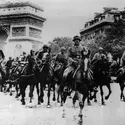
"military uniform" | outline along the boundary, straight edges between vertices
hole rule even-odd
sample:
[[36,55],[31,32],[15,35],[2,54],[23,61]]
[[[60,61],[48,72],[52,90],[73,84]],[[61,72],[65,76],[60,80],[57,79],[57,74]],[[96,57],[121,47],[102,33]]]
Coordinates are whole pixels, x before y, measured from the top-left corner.
[[[74,45],[73,47],[69,48],[68,55],[69,60],[68,58],[69,62],[68,66],[65,70],[63,76],[65,77],[69,76],[67,75],[72,72],[73,74],[77,68],[78,65],[80,60],[83,49],[84,48],[80,45],[76,46]],[[78,39],[76,36],[75,36],[73,41],[77,40],[77,39],[80,41],[81,40],[78,36]]]
[[40,63],[42,59],[44,53],[49,52],[49,47],[46,45],[44,45],[43,48],[43,50],[39,52],[38,51],[37,59],[38,63]]
[[67,64],[67,56],[65,52],[67,50],[63,47],[61,47],[61,52],[57,54],[55,60],[57,64],[59,63],[63,63],[61,64],[65,65]]

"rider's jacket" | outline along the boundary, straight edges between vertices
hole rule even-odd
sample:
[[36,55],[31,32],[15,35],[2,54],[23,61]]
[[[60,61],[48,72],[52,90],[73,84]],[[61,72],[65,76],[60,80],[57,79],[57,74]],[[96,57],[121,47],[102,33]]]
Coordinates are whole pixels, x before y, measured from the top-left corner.
[[28,56],[22,56],[21,59],[21,61],[26,61],[27,57]]
[[56,62],[61,63],[65,65],[67,61],[67,57],[66,54],[64,54],[58,53],[55,60]]
[[82,46],[74,46],[70,48],[69,47],[69,51],[68,56],[73,59],[77,59],[81,57]]
[[102,53],[100,54],[101,53],[96,53],[93,58],[92,61],[99,60],[106,59],[106,55]]
[[46,53],[46,51],[40,51],[38,54],[37,59],[41,60],[43,56],[44,53]]

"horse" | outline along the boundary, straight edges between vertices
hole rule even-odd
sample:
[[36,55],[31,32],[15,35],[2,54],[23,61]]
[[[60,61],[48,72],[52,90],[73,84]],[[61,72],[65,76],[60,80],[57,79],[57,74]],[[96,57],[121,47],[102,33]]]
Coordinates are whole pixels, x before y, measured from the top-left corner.
[[118,69],[117,73],[116,82],[119,83],[120,89],[121,90],[120,99],[125,102],[124,90],[125,84],[125,67],[122,67]]
[[[66,65],[65,67],[63,63],[57,63],[59,64],[55,64],[54,69],[54,79],[57,84],[58,88],[59,88],[60,85],[62,80],[63,73],[66,67]],[[57,102],[60,103],[59,97],[60,97],[59,93],[57,93]]]
[[[75,92],[73,99],[73,106],[75,110],[75,104],[77,99],[79,102],[80,110],[79,114],[80,120],[81,123],[82,121],[82,111],[84,107],[85,100],[88,98],[89,94],[89,86],[91,83],[91,75],[92,75],[89,68],[89,62],[90,64],[89,58],[89,54],[81,58],[80,62],[77,68],[73,74],[71,73],[70,72],[66,78],[63,74],[62,81],[59,88],[59,92],[61,95],[62,100],[63,104],[65,104],[67,96],[67,92],[66,88],[70,88],[71,90]],[[64,118],[65,113],[65,109],[64,108],[63,116]],[[65,69],[64,72],[65,73],[67,69]],[[82,94],[82,99],[81,97]]]
[[18,96],[20,95],[18,89],[19,91],[19,84],[17,84],[16,79],[18,78],[25,68],[25,65],[27,64],[20,64],[19,62],[15,63],[17,64],[13,63],[12,66],[8,71],[7,77],[5,82],[7,82],[5,83],[9,85],[9,86],[6,91],[9,92],[10,92],[10,96],[12,96],[12,87],[14,86],[16,90],[16,98],[20,97]]
[[1,92],[5,91],[6,87],[5,85],[6,73],[5,67],[1,64],[0,65],[0,90]]
[[[101,104],[104,105],[105,105],[105,102],[103,96],[104,92],[103,91],[103,86],[106,86],[108,88],[109,92],[107,96],[105,96],[106,101],[107,100],[111,94],[112,93],[110,84],[111,80],[111,78],[109,72],[110,62],[109,64],[108,60],[103,58],[102,60],[96,60],[94,64],[91,64],[94,66],[92,70],[93,70],[94,76],[94,81],[96,86],[100,88],[101,100]],[[97,100],[96,97],[96,93],[95,96],[95,102]]]
[[119,61],[115,59],[114,58],[110,66],[110,74],[113,76],[117,76],[117,72],[120,68],[120,61]]
[[39,90],[37,76],[35,72],[36,72],[36,67],[35,69],[36,64],[36,60],[30,56],[27,57],[28,61],[27,65],[25,65],[24,69],[22,71],[19,76],[15,81],[15,83],[16,81],[18,85],[19,83],[19,86],[21,98],[22,105],[23,105],[27,104],[25,102],[25,91],[28,85],[30,86],[30,90],[29,95],[30,99],[30,103],[32,103],[33,95],[34,88],[36,85],[37,90],[38,100],[38,104],[40,104],[39,101]]
[[[47,107],[51,107],[50,102],[50,96],[51,88],[54,88],[55,90],[54,86],[55,88],[54,77],[54,69],[51,63],[51,61],[50,54],[47,52],[45,52],[45,54],[44,52],[40,63],[37,67],[38,70],[39,68],[37,75],[38,73],[38,80],[40,84],[40,102],[43,103],[44,101],[43,96],[44,98],[44,90],[46,87],[47,84],[48,86],[48,90],[47,95],[48,99],[47,103]],[[53,101],[55,101],[55,92],[53,96]]]

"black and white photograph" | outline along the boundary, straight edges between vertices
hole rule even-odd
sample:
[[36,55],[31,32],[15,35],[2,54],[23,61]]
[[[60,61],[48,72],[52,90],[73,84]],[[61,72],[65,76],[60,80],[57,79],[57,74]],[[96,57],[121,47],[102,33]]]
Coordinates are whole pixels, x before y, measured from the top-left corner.
[[125,0],[0,0],[0,125],[125,125],[125,44]]

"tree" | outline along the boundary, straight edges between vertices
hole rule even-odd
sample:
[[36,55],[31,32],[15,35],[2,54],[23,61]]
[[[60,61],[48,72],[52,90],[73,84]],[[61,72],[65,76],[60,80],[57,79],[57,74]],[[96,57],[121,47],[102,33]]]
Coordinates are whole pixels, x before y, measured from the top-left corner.
[[65,47],[66,49],[66,50],[73,45],[73,43],[72,38],[68,37],[57,37],[55,38],[51,41],[49,43],[52,53],[56,53],[54,54],[58,53],[61,47]]
[[96,37],[95,40],[88,44],[87,42],[87,45],[90,49],[92,52],[93,53],[95,53],[98,47],[100,46],[104,48],[104,50],[108,51],[106,52],[111,52],[114,56],[117,55],[117,56],[121,56],[123,52],[125,49],[125,24],[122,20],[119,20],[119,21],[115,23],[108,27],[105,27],[104,32],[104,34],[102,34]]

